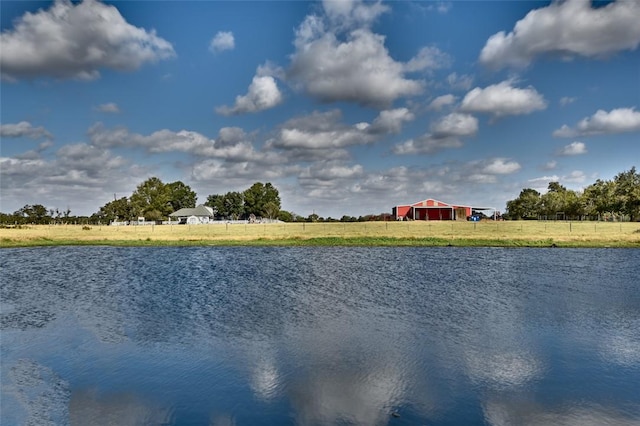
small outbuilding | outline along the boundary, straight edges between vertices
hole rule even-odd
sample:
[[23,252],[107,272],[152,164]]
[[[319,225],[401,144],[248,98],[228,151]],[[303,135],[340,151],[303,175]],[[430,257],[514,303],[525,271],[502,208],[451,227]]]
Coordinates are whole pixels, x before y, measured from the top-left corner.
[[194,208],[186,208],[180,209],[174,212],[169,215],[171,219],[177,220],[181,224],[206,224],[210,222],[214,219],[214,212],[212,208],[207,206],[199,205]]
[[392,208],[392,214],[395,220],[466,220],[472,213],[472,207],[468,206],[451,204],[432,199],[428,199],[411,204],[403,205],[399,205]]

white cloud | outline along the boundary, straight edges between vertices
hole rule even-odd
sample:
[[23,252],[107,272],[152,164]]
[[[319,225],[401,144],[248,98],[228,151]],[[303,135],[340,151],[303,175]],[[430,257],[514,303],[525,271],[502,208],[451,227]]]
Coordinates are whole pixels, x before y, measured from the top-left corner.
[[634,132],[640,131],[640,112],[635,111],[635,108],[618,108],[610,111],[598,110],[593,116],[582,119],[574,128],[565,125],[553,132],[553,136],[560,137],[591,136],[595,135]]
[[575,141],[565,146],[559,151],[559,155],[566,156],[572,156],[586,154],[587,152],[586,146],[583,142]]
[[365,26],[371,25],[378,17],[390,9],[379,0],[375,2],[366,2],[358,0],[323,0],[323,9],[332,26],[341,29]]
[[563,177],[563,180],[570,183],[576,183],[580,184],[585,182],[587,178],[586,174],[583,172],[579,170],[575,170],[575,171],[570,172],[570,174],[566,176]]
[[37,139],[45,137],[48,138],[54,138],[43,126],[35,127],[30,123],[26,121],[22,121],[15,124],[4,124],[0,125],[0,136],[6,138],[12,138],[27,137],[31,139]]
[[366,129],[371,133],[382,133],[386,134],[391,133],[400,133],[402,126],[405,122],[413,121],[415,117],[413,113],[406,108],[396,108],[398,109],[384,110],[379,113],[378,117],[375,118],[371,126]]
[[316,179],[324,181],[332,181],[336,179],[350,179],[362,176],[363,174],[363,168],[361,165],[357,164],[349,166],[339,162],[319,162],[306,168],[299,174],[299,179]]
[[106,103],[104,104],[98,105],[96,108],[97,111],[107,113],[119,113],[121,112],[117,104],[115,103]]
[[283,124],[276,138],[269,141],[268,146],[287,149],[295,148],[312,149],[330,149],[370,143],[375,140],[375,135],[367,131],[368,126],[356,125],[351,126],[341,123],[342,114],[338,109],[326,112],[315,112],[311,115],[292,119]]
[[510,174],[515,172],[521,169],[521,165],[515,161],[503,158],[495,158],[486,163],[483,168],[482,171],[489,174]]
[[404,70],[407,72],[413,72],[425,70],[434,70],[450,66],[451,62],[449,55],[439,50],[437,47],[432,46],[430,47],[423,47],[414,58],[413,58],[404,65]]
[[400,155],[423,154],[428,154],[435,153],[444,149],[459,148],[464,145],[460,139],[453,137],[437,138],[430,134],[426,134],[417,138],[413,138],[394,146],[393,151],[396,154]]
[[559,100],[559,104],[562,106],[565,106],[575,102],[578,99],[574,97],[563,97]]
[[417,95],[423,91],[423,82],[404,78],[405,65],[392,59],[384,45],[384,36],[375,34],[366,29],[359,29],[351,32],[343,43],[332,33],[323,33],[309,40],[298,31],[296,42],[296,51],[292,56],[292,60],[287,74],[289,79],[310,95],[324,102],[347,101],[369,106],[387,106],[400,97]]
[[219,31],[213,38],[210,43],[209,50],[214,53],[218,53],[227,50],[233,50],[235,47],[235,40],[232,32]]
[[277,164],[279,160],[276,154],[256,151],[248,135],[238,128],[221,128],[217,139],[212,139],[197,132],[185,130],[176,132],[164,129],[145,135],[130,132],[125,128],[106,129],[100,122],[89,128],[89,135],[92,145],[102,148],[121,147],[133,148],[138,147],[144,148],[147,152],[152,153],[183,152],[197,157],[216,158],[231,162],[243,162],[250,161],[262,164]]
[[115,155],[104,149],[86,144],[75,144],[62,146],[52,159],[38,158],[0,158],[1,177],[0,182],[4,206],[15,205],[14,210],[25,204],[39,203],[49,207],[71,208],[73,214],[90,214],[96,211],[116,193],[131,193],[137,183],[148,177],[149,170],[131,164],[123,157]]
[[223,106],[216,108],[216,112],[223,115],[232,115],[257,112],[272,108],[280,104],[283,100],[283,96],[278,87],[276,81],[272,76],[266,75],[255,75],[249,87],[247,95],[237,96],[233,107]]
[[478,130],[478,119],[475,117],[468,114],[456,113],[452,113],[443,117],[431,126],[432,133],[435,137],[464,136],[471,136],[476,134]]
[[446,94],[448,95],[443,95],[436,98],[429,103],[428,109],[438,111],[442,109],[443,107],[452,105],[456,102],[457,97],[451,94]]
[[135,70],[146,63],[174,57],[175,53],[171,43],[157,36],[154,31],[149,31],[130,25],[122,16],[116,7],[93,0],[85,0],[81,3],[75,4],[67,0],[58,0],[47,10],[40,10],[34,13],[26,13],[15,22],[13,30],[3,32],[0,36],[0,62],[3,79],[13,80],[48,76],[58,78],[73,78],[87,80],[99,78],[99,68],[108,68],[123,71]]
[[583,172],[578,170],[574,170],[568,174],[560,176],[555,174],[553,175],[547,175],[527,180],[530,187],[537,190],[542,193],[546,192],[548,188],[548,184],[551,182],[559,182],[562,184],[568,183],[581,184],[585,182],[587,178],[586,174]]
[[417,138],[413,138],[394,146],[393,152],[400,155],[417,154],[426,154],[435,153],[443,149],[455,148],[459,148],[463,146],[462,141],[458,138],[472,136],[476,134],[478,130],[478,119],[468,114],[456,113],[451,113],[441,118],[431,125],[431,132],[423,135]]
[[535,57],[547,53],[553,53],[564,56],[603,57],[622,50],[635,50],[640,43],[640,4],[636,1],[619,0],[602,7],[593,8],[590,1],[578,0],[554,1],[548,6],[530,12],[521,20],[516,23],[513,31],[507,34],[503,31],[495,34],[489,38],[480,55],[480,62],[492,68],[515,67],[524,67],[530,64]]
[[455,71],[447,76],[447,82],[452,89],[463,90],[469,90],[473,83],[473,77],[469,75],[458,75]]
[[291,61],[286,73],[287,80],[296,88],[323,102],[347,101],[367,106],[386,107],[399,97],[412,96],[422,93],[424,86],[424,81],[406,78],[405,73],[431,70],[448,66],[450,61],[449,56],[435,47],[423,47],[414,58],[405,63],[394,60],[385,46],[385,37],[371,31],[370,26],[377,17],[389,9],[379,2],[369,3],[358,1],[324,1],[324,16],[312,15],[307,16],[297,29],[294,42],[295,51],[291,56]]
[[553,160],[550,160],[542,166],[542,170],[548,170],[546,171],[553,170],[557,167],[557,161]]
[[465,95],[461,105],[461,110],[467,112],[475,112],[492,114],[496,117],[511,115],[519,115],[528,114],[538,110],[542,110],[546,108],[547,104],[543,96],[536,91],[532,86],[523,89],[511,86],[511,81],[502,81],[504,82],[489,86],[483,89],[476,87]]

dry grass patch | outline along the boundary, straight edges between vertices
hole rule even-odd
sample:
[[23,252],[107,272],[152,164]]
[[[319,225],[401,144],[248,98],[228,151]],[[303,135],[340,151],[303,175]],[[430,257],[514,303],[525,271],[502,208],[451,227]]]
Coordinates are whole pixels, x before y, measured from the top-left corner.
[[328,239],[337,243],[344,240],[361,241],[364,246],[368,241],[384,241],[390,244],[395,240],[415,241],[429,239],[436,241],[448,241],[455,245],[495,245],[501,243],[505,245],[531,245],[560,244],[582,246],[640,246],[640,223],[634,223],[506,221],[502,222],[487,221],[478,223],[464,222],[417,222],[302,223],[179,225],[117,226],[45,225],[0,229],[0,245],[4,247],[18,246],[72,244],[139,244],[149,245],[207,243],[217,243],[228,241],[246,244],[295,240],[302,243],[307,240]]

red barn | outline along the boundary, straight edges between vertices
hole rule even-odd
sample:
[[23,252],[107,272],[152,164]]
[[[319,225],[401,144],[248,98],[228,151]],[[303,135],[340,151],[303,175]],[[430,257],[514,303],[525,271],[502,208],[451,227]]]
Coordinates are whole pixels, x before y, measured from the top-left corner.
[[392,208],[392,214],[396,220],[466,220],[472,213],[472,206],[467,206],[455,205],[446,203],[432,199],[427,199],[423,201],[408,205],[399,205]]

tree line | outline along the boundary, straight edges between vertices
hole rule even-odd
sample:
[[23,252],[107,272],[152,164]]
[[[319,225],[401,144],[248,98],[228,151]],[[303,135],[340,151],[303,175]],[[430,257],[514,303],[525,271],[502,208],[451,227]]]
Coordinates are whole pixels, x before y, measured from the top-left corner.
[[[143,217],[148,221],[160,221],[167,220],[170,214],[183,208],[196,208],[197,194],[191,187],[180,181],[165,183],[157,177],[152,177],[139,184],[129,197],[115,198],[100,207],[98,211],[90,216],[72,216],[69,208],[62,212],[57,209],[48,209],[41,204],[27,205],[11,214],[0,213],[0,223],[6,225],[39,224],[107,224],[117,221],[136,221],[138,217]],[[270,183],[257,182],[243,192],[228,192],[223,195],[209,195],[204,205],[212,207],[215,217],[219,219],[247,219],[251,217],[291,220],[297,215],[281,210],[279,191]]]
[[[149,221],[160,221],[168,219],[170,214],[184,208],[196,208],[197,194],[187,185],[180,181],[165,184],[158,177],[152,177],[139,185],[129,198],[125,197],[108,202],[93,216],[103,223],[109,223],[115,221],[128,221],[143,217]],[[253,217],[260,217],[277,218],[281,211],[281,202],[278,190],[270,183],[257,182],[243,192],[229,192],[223,195],[209,195],[204,205],[212,208],[216,218],[237,220]]]
[[634,166],[630,170],[619,173],[611,180],[598,180],[581,191],[568,190],[558,182],[549,182],[547,193],[541,194],[534,189],[528,188],[523,189],[517,198],[507,202],[507,212],[502,216],[506,219],[517,220],[521,219],[530,220],[542,219],[553,220],[559,219],[566,220],[628,220],[633,221],[640,220],[640,175]]

